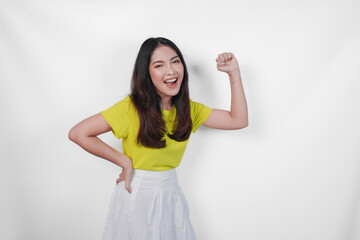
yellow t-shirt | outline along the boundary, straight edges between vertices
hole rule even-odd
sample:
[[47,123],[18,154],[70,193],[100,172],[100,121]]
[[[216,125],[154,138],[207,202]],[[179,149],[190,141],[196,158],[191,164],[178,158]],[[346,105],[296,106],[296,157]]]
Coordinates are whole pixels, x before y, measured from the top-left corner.
[[[101,112],[102,115],[112,128],[112,131],[116,138],[123,138],[122,142],[124,154],[128,156],[132,160],[134,169],[139,169],[155,171],[161,171],[176,168],[180,163],[189,139],[185,141],[179,142],[170,138],[165,133],[166,147],[160,149],[144,147],[144,146],[137,144],[137,137],[139,129],[139,118],[136,110],[129,96],[128,96],[116,103],[111,107]],[[195,132],[199,126],[203,124],[208,117],[212,109],[202,104],[190,100],[192,125],[192,132]],[[162,110],[163,117],[166,125],[166,128],[171,130],[176,114],[175,108],[169,111]]]

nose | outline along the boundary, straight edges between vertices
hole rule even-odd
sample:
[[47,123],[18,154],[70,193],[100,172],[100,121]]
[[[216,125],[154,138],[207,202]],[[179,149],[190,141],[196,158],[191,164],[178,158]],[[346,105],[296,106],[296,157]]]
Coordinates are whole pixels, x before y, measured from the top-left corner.
[[171,75],[175,73],[175,72],[171,64],[169,64],[167,68],[166,74],[167,73],[169,75]]

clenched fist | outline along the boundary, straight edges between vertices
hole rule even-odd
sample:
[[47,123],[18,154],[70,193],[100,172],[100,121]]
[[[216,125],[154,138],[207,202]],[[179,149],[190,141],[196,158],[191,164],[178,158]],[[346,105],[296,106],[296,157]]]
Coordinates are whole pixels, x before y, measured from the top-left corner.
[[234,55],[233,53],[225,52],[223,53],[218,55],[218,56],[216,59],[217,64],[217,68],[218,70],[223,72],[230,73],[234,72],[239,71],[239,68],[237,60]]

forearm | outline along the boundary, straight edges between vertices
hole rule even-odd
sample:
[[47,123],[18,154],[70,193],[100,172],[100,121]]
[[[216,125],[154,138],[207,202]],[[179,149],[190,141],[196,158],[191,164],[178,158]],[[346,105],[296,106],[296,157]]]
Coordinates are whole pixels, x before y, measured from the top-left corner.
[[132,164],[128,161],[129,158],[125,155],[116,150],[104,142],[96,136],[79,136],[72,139],[71,140],[73,141],[85,150],[90,153],[97,156],[107,160],[123,168],[133,167],[128,165]]
[[243,87],[241,75],[239,70],[236,70],[228,73],[231,87],[231,103],[230,114],[232,119],[233,119],[237,122],[239,122],[242,127],[246,127],[248,124],[248,112],[246,99],[245,94]]
[[217,64],[217,69],[228,74],[230,82],[231,88],[231,104],[230,111],[218,109],[213,109],[206,121],[203,124],[204,126],[212,128],[223,129],[240,129],[248,126],[248,113],[246,100],[241,78],[240,71],[237,61],[235,57],[232,53],[221,53],[216,60]]

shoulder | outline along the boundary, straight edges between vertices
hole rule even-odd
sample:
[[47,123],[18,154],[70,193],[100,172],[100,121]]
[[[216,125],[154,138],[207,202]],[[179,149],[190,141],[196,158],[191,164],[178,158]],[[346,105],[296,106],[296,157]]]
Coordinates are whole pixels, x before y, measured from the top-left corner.
[[192,132],[196,132],[196,129],[206,121],[212,110],[212,109],[206,106],[205,105],[195,101],[192,101],[190,98],[191,117],[193,126]]
[[126,97],[116,103],[111,107],[115,109],[114,110],[126,111],[130,111],[134,110],[134,106],[130,97],[131,96],[126,96]]
[[194,120],[198,118],[207,120],[206,119],[209,115],[212,110],[212,108],[208,107],[205,105],[201,103],[194,101],[193,102],[190,98],[190,104],[191,118]]
[[113,118],[118,118],[121,116],[126,117],[124,116],[131,117],[136,113],[136,112],[135,108],[131,100],[130,96],[126,96],[126,97],[112,105],[112,106],[101,112],[104,117]]
[[191,112],[193,113],[205,110],[209,110],[212,109],[208,107],[201,103],[194,101],[191,99],[190,100],[190,104]]
[[202,105],[201,103],[194,101],[192,99],[188,99],[190,100],[190,104],[191,110],[192,110]]
[[115,137],[120,138],[124,138],[128,135],[129,129],[133,121],[134,112],[131,100],[129,96],[128,96],[123,99],[112,105],[112,106],[105,110],[101,112],[102,115],[109,124],[110,125],[115,136]]
[[126,106],[131,105],[132,102],[130,96],[127,96],[125,97],[121,100],[115,103],[114,106],[120,106],[118,107],[122,106]]

